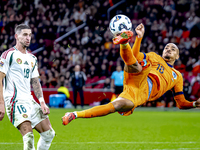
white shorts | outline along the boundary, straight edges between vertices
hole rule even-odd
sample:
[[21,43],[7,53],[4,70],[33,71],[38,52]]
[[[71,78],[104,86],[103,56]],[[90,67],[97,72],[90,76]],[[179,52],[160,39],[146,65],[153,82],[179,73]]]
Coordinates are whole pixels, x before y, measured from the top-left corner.
[[39,104],[33,99],[27,99],[25,100],[17,99],[13,101],[10,101],[10,103],[6,103],[6,111],[9,119],[14,126],[17,127],[23,122],[26,121],[30,121],[31,123],[32,128],[33,128],[39,123],[47,118],[48,118],[48,116],[43,114],[42,110]]

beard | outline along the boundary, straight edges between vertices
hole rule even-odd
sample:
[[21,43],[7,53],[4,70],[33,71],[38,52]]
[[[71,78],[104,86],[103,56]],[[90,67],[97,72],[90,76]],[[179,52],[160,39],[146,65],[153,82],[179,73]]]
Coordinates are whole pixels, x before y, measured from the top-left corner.
[[27,48],[31,45],[30,44],[26,44],[22,42],[21,43],[22,47]]

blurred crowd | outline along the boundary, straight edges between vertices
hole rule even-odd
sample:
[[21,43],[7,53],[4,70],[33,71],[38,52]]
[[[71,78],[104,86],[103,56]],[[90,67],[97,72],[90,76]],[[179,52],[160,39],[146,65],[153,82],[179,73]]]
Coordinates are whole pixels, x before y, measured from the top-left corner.
[[[133,26],[133,30],[140,23],[145,24],[145,34],[141,46],[141,52],[148,52],[153,51],[161,55],[164,47],[168,42],[176,43],[180,50],[180,58],[176,63],[174,67],[182,73],[184,78],[184,90],[189,100],[194,100],[200,97],[200,7],[200,2],[197,0],[141,0],[135,1],[127,0],[127,1],[111,11],[108,18],[107,10],[120,0],[69,0],[31,0],[27,1],[17,0],[1,0],[0,9],[0,53],[15,45],[14,33],[14,29],[17,24],[24,23],[29,25],[33,31],[32,39],[29,50],[33,52],[39,48],[43,47],[43,50],[35,54],[38,59],[38,66],[41,77],[41,83],[43,88],[56,88],[63,84],[68,87],[71,86],[69,82],[70,74],[76,64],[80,65],[82,71],[87,75],[86,88],[110,88],[109,84],[111,75],[118,65],[124,66],[123,62],[119,54],[119,46],[113,45],[112,40],[113,36],[109,30],[109,21],[115,14],[125,14],[131,19]],[[87,25],[58,42],[54,40],[82,24],[85,23]],[[105,84],[89,84],[93,81],[98,81],[105,78]],[[135,37],[133,37],[129,43],[134,44]]]

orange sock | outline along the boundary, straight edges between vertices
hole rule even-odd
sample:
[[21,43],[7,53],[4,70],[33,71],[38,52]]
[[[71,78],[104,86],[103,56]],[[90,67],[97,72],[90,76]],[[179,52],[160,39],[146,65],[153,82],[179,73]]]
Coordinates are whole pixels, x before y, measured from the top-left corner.
[[87,118],[98,117],[107,115],[107,114],[115,112],[115,109],[112,103],[108,103],[108,104],[97,106],[93,107],[93,108],[77,112],[76,111],[77,115],[77,118]]
[[123,59],[125,64],[127,65],[131,65],[136,63],[137,60],[136,59],[133,54],[133,53],[129,44],[120,44],[120,54],[122,58]]

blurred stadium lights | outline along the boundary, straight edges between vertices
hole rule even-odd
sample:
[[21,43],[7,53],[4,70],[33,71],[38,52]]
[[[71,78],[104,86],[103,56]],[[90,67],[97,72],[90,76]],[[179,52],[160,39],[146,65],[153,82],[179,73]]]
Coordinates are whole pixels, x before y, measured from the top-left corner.
[[45,49],[43,48],[45,47],[41,47],[37,49],[32,52],[32,54],[35,54]]

